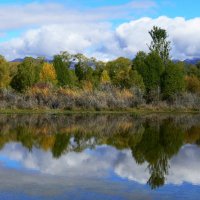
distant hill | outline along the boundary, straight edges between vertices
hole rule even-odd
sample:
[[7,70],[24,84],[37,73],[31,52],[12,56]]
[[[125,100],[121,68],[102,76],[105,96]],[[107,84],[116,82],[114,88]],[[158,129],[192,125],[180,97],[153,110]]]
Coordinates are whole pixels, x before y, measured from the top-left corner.
[[22,58],[17,58],[11,61],[9,62],[23,62],[24,59]]
[[200,58],[194,58],[192,59],[188,59],[184,60],[185,63],[192,64],[198,64],[196,63],[200,62]]
[[[23,62],[24,58],[17,58],[11,61],[9,62]],[[45,62],[47,62],[52,63],[53,61],[54,60],[46,59],[45,58]]]
[[[193,58],[191,59],[187,59],[182,62],[184,62],[188,64],[198,64],[196,63],[200,62],[200,58]],[[24,58],[17,58],[11,61],[9,62],[23,62]],[[54,61],[50,59],[46,59],[45,62],[53,63],[52,62]],[[74,63],[76,62],[72,62],[71,68],[75,67],[74,66]],[[175,62],[179,62],[181,60],[172,60]]]

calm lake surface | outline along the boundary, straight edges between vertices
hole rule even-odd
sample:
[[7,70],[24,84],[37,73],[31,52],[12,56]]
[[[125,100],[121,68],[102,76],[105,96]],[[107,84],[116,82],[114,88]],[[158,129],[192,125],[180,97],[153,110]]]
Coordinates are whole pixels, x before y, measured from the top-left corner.
[[196,200],[200,198],[200,115],[152,115],[144,116],[122,115],[0,115],[0,200],[68,200],[176,200]]

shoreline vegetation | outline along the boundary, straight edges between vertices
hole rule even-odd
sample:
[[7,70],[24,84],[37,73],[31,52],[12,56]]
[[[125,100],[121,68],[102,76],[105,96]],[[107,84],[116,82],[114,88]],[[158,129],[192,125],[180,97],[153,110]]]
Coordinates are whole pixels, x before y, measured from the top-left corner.
[[93,110],[70,110],[50,109],[0,109],[0,115],[3,114],[43,114],[62,115],[81,114],[88,114],[103,115],[110,114],[114,115],[125,114],[130,114],[136,116],[154,114],[176,114],[200,114],[200,111],[196,110],[188,109],[160,109],[156,110],[155,108],[153,109],[149,109],[137,108],[139,109],[135,109],[117,110],[99,110],[101,111]]
[[82,54],[77,54],[73,55],[66,52],[62,52],[54,57],[52,61],[48,61],[42,57],[37,58],[27,57],[21,62],[7,62],[3,56],[0,56],[0,113],[139,113],[162,112],[189,112],[196,113],[200,112],[200,62],[195,65],[178,62],[173,61],[170,56],[171,45],[166,30],[158,27],[153,27],[149,33],[152,39],[149,45],[149,53],[139,51],[133,60],[123,57],[107,62],[99,61],[94,58],[88,58]]

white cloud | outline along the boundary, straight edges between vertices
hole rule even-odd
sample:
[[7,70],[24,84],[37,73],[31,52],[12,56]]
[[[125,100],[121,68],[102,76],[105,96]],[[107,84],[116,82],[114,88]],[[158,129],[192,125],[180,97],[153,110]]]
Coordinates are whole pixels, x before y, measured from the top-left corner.
[[199,152],[200,154],[200,148],[196,146],[192,145],[184,145],[186,146],[182,147],[178,155],[174,156],[170,162],[170,166],[169,174],[167,177],[167,183],[177,184],[179,185],[184,183],[185,182],[190,183],[194,185],[200,185],[200,177],[199,173],[200,163]]
[[[133,158],[130,150],[119,151],[114,148],[107,146],[96,147],[96,149],[91,151],[86,150],[80,153],[70,152],[63,155],[60,158],[56,159],[53,158],[51,152],[44,152],[38,149],[34,149],[30,152],[16,143],[12,143],[6,145],[2,151],[0,152],[0,156],[4,157],[3,161],[5,161],[5,158],[14,162],[18,162],[24,168],[28,170],[37,170],[42,174],[47,175],[67,177],[79,177],[88,178],[107,177],[111,170],[116,173],[119,177],[128,179],[136,182],[140,184],[146,184],[150,176],[147,166],[149,165],[146,162],[141,165],[138,165]],[[199,156],[200,152],[200,148],[194,145],[184,145],[180,150],[178,154],[172,158],[169,162],[169,173],[166,177],[166,184],[172,184],[179,185],[185,182],[196,185],[200,185],[200,177],[199,172],[200,164],[200,160]]]
[[54,24],[42,26],[40,28],[32,29],[23,34],[21,37],[15,38],[9,41],[1,43],[0,48],[0,53],[4,55],[9,59],[26,56],[26,55],[35,56],[43,56],[50,57],[58,52],[66,50],[72,53],[83,53],[89,56],[94,56],[100,59],[107,60],[120,56],[133,57],[140,50],[148,51],[147,43],[148,45],[150,42],[150,37],[148,31],[155,25],[166,29],[169,35],[169,40],[172,41],[172,50],[171,54],[172,58],[181,59],[196,57],[200,57],[200,18],[196,18],[188,20],[179,17],[177,18],[160,17],[155,19],[147,18],[143,18],[119,25],[114,31],[109,23],[97,22],[71,22],[60,24]]
[[76,9],[71,6],[57,3],[33,3],[22,5],[19,4],[3,5],[0,6],[0,15],[1,21],[0,26],[0,30],[10,30],[23,28],[32,27],[36,26],[37,27],[45,25],[69,23],[73,21],[74,23],[79,22],[93,22],[105,20],[130,18],[133,12],[140,12],[138,11],[148,12],[148,10],[156,7],[156,2],[149,0],[144,0],[140,1],[138,0],[134,0],[126,4],[122,4],[117,6],[112,6],[93,8],[86,8],[79,6],[79,9]]
[[128,55],[135,55],[138,50],[142,50],[147,51],[148,49],[147,44],[151,43],[150,42],[150,38],[148,32],[154,26],[158,26],[163,28],[167,30],[169,37],[169,39],[172,43],[172,52],[171,54],[172,58],[185,59],[185,58],[200,57],[200,44],[199,46],[200,38],[200,18],[196,18],[187,20],[181,17],[173,18],[163,17],[165,16],[154,19],[148,18],[141,18],[141,19],[122,24],[117,28],[116,32],[123,44],[122,50]]
[[10,58],[23,57],[24,55],[37,56],[45,56],[49,57],[60,52],[66,50],[73,54],[78,52],[87,54],[104,53],[100,51],[98,53],[97,49],[102,47],[102,45],[111,43],[109,44],[115,49],[117,45],[117,41],[113,38],[113,34],[110,30],[109,24],[99,23],[100,24],[91,23],[87,23],[83,24],[79,23],[78,24],[58,25],[54,25],[44,26],[38,29],[33,29],[28,31],[20,38],[16,38],[2,44],[0,52],[1,51],[6,57]]

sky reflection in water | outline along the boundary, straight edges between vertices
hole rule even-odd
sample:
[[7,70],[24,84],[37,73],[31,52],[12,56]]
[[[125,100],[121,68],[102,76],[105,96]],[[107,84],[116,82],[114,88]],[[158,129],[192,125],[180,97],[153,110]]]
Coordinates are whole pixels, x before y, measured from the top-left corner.
[[[98,129],[93,125],[74,127],[83,123],[85,118],[72,119],[68,118],[53,120],[56,124],[51,124],[50,129],[54,125],[55,133],[47,134],[44,132],[44,128],[52,119],[47,118],[33,119],[25,122],[18,117],[6,123],[0,118],[0,122],[2,122],[0,140],[2,147],[0,153],[0,199],[76,199],[139,199],[164,199],[199,199],[200,186],[200,176],[199,172],[200,166],[200,155],[198,125],[198,116],[174,118],[172,117],[164,117],[164,119],[136,119],[132,117],[121,117],[114,119],[106,116],[106,119],[97,117],[91,118],[91,122],[104,121],[111,122],[105,125],[105,129]],[[114,132],[107,134],[106,127]],[[186,126],[184,121],[190,119]],[[40,129],[39,135],[34,136]],[[41,119],[44,123],[38,124]],[[89,131],[93,131],[92,135]],[[156,148],[151,148],[156,145]]]

